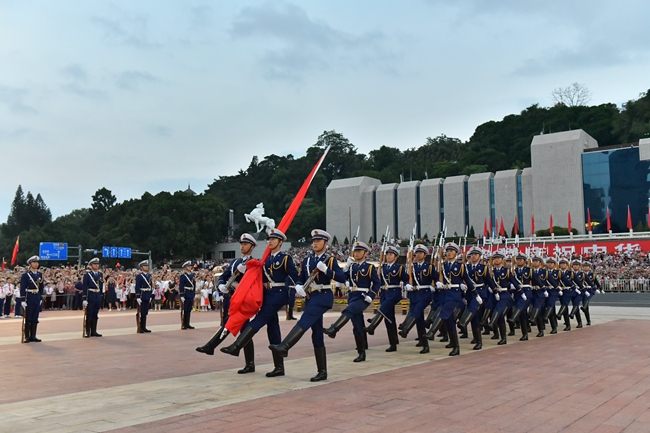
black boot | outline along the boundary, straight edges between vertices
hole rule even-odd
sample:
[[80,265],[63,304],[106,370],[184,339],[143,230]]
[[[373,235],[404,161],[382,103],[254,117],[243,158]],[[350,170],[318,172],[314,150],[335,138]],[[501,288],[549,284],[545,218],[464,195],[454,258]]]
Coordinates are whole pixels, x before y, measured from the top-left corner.
[[532,308],[532,309],[529,316],[529,322],[533,324],[536,324],[537,318],[539,316],[540,310],[537,308]]
[[583,327],[582,322],[581,316],[579,310],[577,310],[575,314],[575,318],[578,324],[576,327],[576,329],[582,328]]
[[214,355],[214,349],[226,338],[229,333],[222,325],[206,344],[195,349],[197,352],[204,353],[208,355]]
[[511,330],[513,329],[515,325],[518,321],[521,314],[521,310],[518,308],[514,308],[510,317],[507,317],[507,321],[510,326],[511,324]]
[[97,326],[98,318],[97,320],[96,318],[92,320],[91,327],[91,336],[94,337],[102,337],[102,335],[97,332]]
[[473,315],[473,313],[467,309],[465,309],[462,315],[459,320],[459,326],[461,329],[462,333],[460,337],[461,338],[468,338],[468,333],[467,331],[468,325],[472,319]]
[[[249,341],[243,348],[245,357],[245,368],[238,370],[237,374],[243,374],[255,372],[254,353],[254,345],[253,341]],[[246,328],[249,329],[250,327]]]
[[425,328],[428,327],[432,326],[436,319],[440,315],[441,307],[439,307],[435,309],[431,308],[427,317],[425,321]]
[[42,340],[37,338],[36,335],[37,328],[38,324],[38,322],[30,322],[31,324],[31,330],[30,337],[32,342],[41,342]]
[[275,344],[269,345],[269,349],[274,353],[278,354],[282,357],[287,357],[289,349],[293,347],[300,339],[305,332],[303,329],[296,325],[289,333],[280,344]]
[[31,324],[32,322],[27,321],[25,322],[24,331],[24,336],[23,341],[24,343],[28,343],[32,341],[31,338]]
[[196,328],[190,325],[191,310],[185,313],[186,328],[191,330]]
[[564,331],[570,331],[571,329],[569,314],[566,308],[565,308],[563,312],[563,316],[565,323],[565,327]]
[[482,348],[482,337],[480,329],[480,326],[473,324],[471,326],[472,332],[474,339],[476,342],[475,347],[474,345],[473,350],[481,350]]
[[92,332],[91,327],[91,319],[87,317],[86,322],[85,333],[83,337],[85,338],[89,338],[90,337]]
[[150,333],[151,331],[146,328],[147,316],[142,316],[142,322],[141,329],[142,329],[144,333]]
[[425,335],[428,340],[433,341],[435,338],[436,332],[437,332],[442,328],[443,324],[443,322],[439,314],[440,309],[436,309],[437,313],[433,319],[433,321],[431,327],[427,333]]
[[[490,309],[485,308],[481,319],[481,326],[485,327],[487,324],[492,314],[492,310]],[[486,335],[490,335],[488,334],[483,334]]]
[[539,331],[536,337],[544,337],[544,332],[545,326],[544,321],[542,317],[538,315],[536,318],[536,323]]
[[499,345],[503,345],[507,344],[506,329],[505,321],[500,321],[502,322],[498,323],[498,328],[501,335],[501,339],[500,340],[497,344]]
[[[320,381],[327,380],[327,372],[326,351],[326,347],[320,348],[314,348],[314,352],[318,371],[317,375],[310,379],[311,382],[316,382]],[[294,331],[296,328],[294,326]]]
[[374,335],[374,332],[377,327],[381,322],[383,318],[383,316],[381,313],[377,313],[371,320],[370,318],[370,325],[364,328],[365,331],[370,335]]
[[509,321],[511,320],[509,319],[508,318],[508,323],[509,331],[507,335],[510,336],[514,336],[515,334],[515,325]]
[[287,313],[286,318],[287,321],[292,320],[298,320],[294,317],[293,312],[293,307],[289,307],[288,305],[287,309]]
[[557,323],[558,325],[557,319],[553,313],[549,318],[549,321],[551,328],[550,334],[557,334]]
[[443,321],[440,327],[440,329],[441,337],[440,342],[449,342],[448,329],[447,331],[446,325]]
[[285,375],[283,359],[280,355],[274,352],[272,352],[273,361],[274,365],[274,369],[270,372],[266,373],[266,377],[274,377],[283,376]]
[[561,305],[559,309],[556,314],[556,318],[559,320],[562,319],[563,316],[567,309],[567,306]]
[[590,317],[590,313],[588,305],[587,305],[583,311],[585,315],[586,325],[589,326],[591,325]]
[[409,314],[404,320],[402,330],[399,331],[399,335],[403,337],[403,338],[407,338],[409,332],[415,324],[416,320],[417,319],[413,316]]
[[387,328],[388,337],[390,346],[386,350],[386,352],[393,352],[397,350],[398,338],[397,332],[396,328],[392,327]]
[[449,335],[450,343],[452,347],[452,351],[449,354],[449,356],[456,356],[460,355],[459,344],[459,340],[457,332],[454,326],[452,329],[449,329]]
[[337,333],[349,320],[348,316],[342,315],[328,328],[323,329],[323,333],[327,335],[331,338],[335,338]]
[[234,343],[226,347],[222,347],[220,350],[221,352],[235,356],[239,356],[240,350],[246,346],[252,339],[256,333],[251,326],[247,326],[239,335]]
[[489,323],[485,323],[483,326],[489,331],[496,331],[498,328],[498,321],[502,314],[497,311],[494,311],[490,320]]
[[527,321],[524,316],[520,316],[520,323],[522,334],[522,336],[519,341],[528,341],[528,325]]
[[354,336],[356,344],[356,348],[358,353],[358,356],[352,361],[355,362],[362,362],[366,360],[365,348],[366,346],[365,338],[365,334],[364,334],[360,336]]
[[571,319],[574,319],[576,312],[578,312],[579,308],[579,305],[574,305],[576,306],[573,306],[571,311],[569,315],[570,320]]

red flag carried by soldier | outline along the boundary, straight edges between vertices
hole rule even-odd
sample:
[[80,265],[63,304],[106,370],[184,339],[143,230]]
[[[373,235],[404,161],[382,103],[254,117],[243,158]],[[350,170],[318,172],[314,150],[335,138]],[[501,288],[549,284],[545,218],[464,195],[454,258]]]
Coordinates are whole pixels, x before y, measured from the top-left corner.
[[[231,299],[229,311],[229,316],[226,327],[227,331],[234,335],[238,334],[246,321],[256,314],[257,314],[262,304],[263,291],[262,280],[262,265],[268,257],[270,252],[268,245],[261,260],[250,259],[246,263],[247,270],[244,274],[236,290]],[[278,227],[279,231],[286,233],[302,202],[312,181],[316,174],[329,150],[329,145],[308,176],[283,217]]]
[[11,266],[14,266],[17,260],[17,256],[19,251],[19,236],[18,236],[14,247],[11,262]]

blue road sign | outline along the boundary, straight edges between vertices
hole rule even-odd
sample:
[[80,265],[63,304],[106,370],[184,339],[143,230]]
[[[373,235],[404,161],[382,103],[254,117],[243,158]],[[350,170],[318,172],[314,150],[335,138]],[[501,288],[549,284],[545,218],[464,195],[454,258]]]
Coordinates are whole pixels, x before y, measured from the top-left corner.
[[112,258],[116,258],[118,257],[117,252],[118,252],[118,248],[116,247],[110,247],[110,257]]
[[40,242],[39,253],[40,260],[67,260],[68,256],[68,244],[66,243]]
[[102,257],[105,258],[110,258],[110,247],[108,246],[103,246],[102,249]]
[[127,247],[104,246],[102,249],[102,254],[103,258],[115,258],[130,259],[132,254],[132,248]]
[[125,247],[118,247],[118,258],[127,258],[127,259],[131,258],[131,248]]

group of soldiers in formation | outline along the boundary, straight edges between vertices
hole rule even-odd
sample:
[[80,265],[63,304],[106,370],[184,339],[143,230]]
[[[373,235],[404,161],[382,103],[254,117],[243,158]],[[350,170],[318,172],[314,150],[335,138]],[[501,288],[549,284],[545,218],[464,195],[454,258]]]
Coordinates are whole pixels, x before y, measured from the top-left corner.
[[[460,354],[459,338],[467,338],[471,328],[473,350],[482,350],[482,337],[492,333],[499,345],[507,344],[507,336],[513,336],[517,327],[521,332],[520,342],[528,340],[532,325],[537,327],[537,337],[543,337],[548,322],[552,334],[557,333],[558,320],[564,319],[565,331],[571,330],[571,320],[576,319],[578,329],[583,326],[581,310],[590,326],[589,302],[595,293],[601,293],[590,262],[517,254],[513,262],[499,251],[488,256],[479,248],[471,248],[464,258],[457,243],[447,243],[433,254],[427,246],[419,244],[412,248],[406,265],[398,264],[399,249],[386,245],[379,265],[366,262],[369,246],[362,242],[354,242],[351,255],[341,269],[336,258],[328,253],[329,234],[321,229],[311,231],[313,252],[301,262],[299,272],[291,257],[280,250],[287,236],[274,228],[268,235],[269,256],[263,264],[263,296],[261,308],[253,318],[246,322],[233,343],[219,350],[237,357],[243,349],[246,364],[238,373],[243,374],[255,371],[253,336],[265,325],[275,368],[266,377],[285,376],[284,358],[310,328],[317,370],[312,382],[327,380],[327,364],[324,335],[334,339],[347,322],[351,322],[358,355],[353,362],[366,361],[367,335],[373,335],[381,322],[385,322],[389,345],[385,352],[396,352],[400,336],[406,338],[414,326],[417,332],[417,344],[422,354],[429,353],[429,342],[439,336],[454,357]],[[244,233],[240,239],[241,257],[232,261],[219,278],[217,286],[223,297],[223,316],[220,327],[210,340],[195,350],[210,355],[227,337],[230,300],[247,269],[246,264],[258,242],[253,236]],[[29,270],[21,278],[21,302],[24,309],[24,342],[40,342],[36,335],[43,283],[42,275],[38,270],[38,255],[28,259]],[[84,337],[101,337],[97,330],[103,280],[98,257],[89,262],[90,269],[83,277]],[[146,319],[152,296],[152,288],[149,261],[139,263],[142,272],[136,277],[135,291],[138,308],[136,316],[137,332],[147,334]],[[191,261],[184,263],[179,285],[182,329],[194,329],[189,323],[195,292]],[[294,295],[306,298],[303,314],[283,340],[280,330],[278,311],[290,303]],[[334,323],[325,329],[322,316],[334,306],[333,281],[348,287],[348,304]],[[398,327],[394,308],[402,299],[404,289],[410,305],[408,314]],[[364,312],[378,296],[380,305],[373,317],[364,323]],[[425,260],[431,253],[432,261]]]

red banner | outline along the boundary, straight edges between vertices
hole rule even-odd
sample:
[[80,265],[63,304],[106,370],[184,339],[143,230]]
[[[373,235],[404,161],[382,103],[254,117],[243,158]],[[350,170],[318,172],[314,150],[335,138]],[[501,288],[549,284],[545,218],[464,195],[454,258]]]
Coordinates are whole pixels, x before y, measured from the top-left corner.
[[[555,256],[557,255],[567,257],[571,255],[578,255],[589,256],[599,253],[606,253],[613,254],[617,253],[650,252],[650,239],[619,238],[603,240],[597,239],[574,241],[564,241],[556,242],[550,241],[533,243],[532,246],[526,243],[522,243],[518,246],[509,244],[507,249],[493,246],[493,251],[499,250],[513,256],[518,252],[523,252],[527,254],[547,256]],[[485,247],[489,250],[489,244]]]

